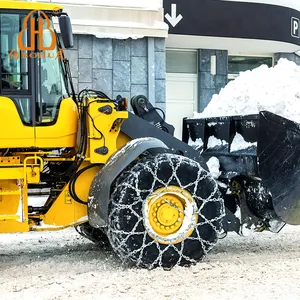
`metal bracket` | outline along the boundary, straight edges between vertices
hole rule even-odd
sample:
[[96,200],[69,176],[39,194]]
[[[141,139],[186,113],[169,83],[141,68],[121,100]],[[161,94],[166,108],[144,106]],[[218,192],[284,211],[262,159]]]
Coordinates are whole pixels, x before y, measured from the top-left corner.
[[98,111],[104,114],[108,115],[112,114],[112,110],[113,111],[111,106],[110,105],[106,105],[104,106],[99,108]]
[[108,154],[108,150],[109,151],[107,147],[105,146],[101,146],[103,147],[97,148],[93,151],[98,154],[104,155]]

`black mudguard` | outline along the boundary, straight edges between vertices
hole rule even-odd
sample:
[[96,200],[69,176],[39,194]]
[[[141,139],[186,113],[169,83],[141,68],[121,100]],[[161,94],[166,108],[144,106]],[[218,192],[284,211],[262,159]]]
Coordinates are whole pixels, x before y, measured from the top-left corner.
[[[175,154],[182,155],[198,162],[204,169],[208,171],[208,168],[203,157],[202,157],[200,153],[184,142],[176,138],[170,134],[154,126],[143,119],[131,113],[129,113],[128,119],[125,120],[121,127],[122,132],[132,139],[147,137],[152,137],[158,139],[168,146],[169,150],[165,149],[165,151],[174,153]],[[150,151],[154,154],[156,154],[155,149]]]
[[110,158],[103,168],[96,175],[91,185],[88,200],[88,217],[90,225],[96,228],[105,226],[107,219],[108,205],[110,197],[111,184],[124,169],[140,155],[145,151],[157,148],[162,150],[168,148],[163,142],[155,138],[142,138],[133,140],[129,142],[122,148],[113,155]]

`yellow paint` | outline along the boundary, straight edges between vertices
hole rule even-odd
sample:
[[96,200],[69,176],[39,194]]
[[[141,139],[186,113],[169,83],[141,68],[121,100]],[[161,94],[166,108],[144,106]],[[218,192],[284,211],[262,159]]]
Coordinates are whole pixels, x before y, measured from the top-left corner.
[[15,179],[4,179],[0,180],[0,232],[25,232],[29,230],[28,221],[28,198],[27,185],[26,181],[22,178],[16,178],[27,173],[23,171],[22,173],[18,172],[19,167],[8,167],[10,168],[0,167],[0,175],[1,173],[5,174],[6,169],[16,170],[15,175]]
[[[87,217],[87,206],[82,204],[78,203],[71,198],[68,191],[68,185],[66,185],[50,209],[43,217],[43,222],[46,226],[46,228],[41,227],[41,230],[44,230],[52,226],[54,230],[68,227],[68,226],[81,223],[84,218]],[[100,167],[95,167],[83,172],[76,182],[75,189],[76,193],[80,199],[87,202],[90,186],[92,181],[97,172],[100,170]],[[39,230],[39,228],[33,225],[32,230]],[[83,164],[82,167],[84,167],[88,164]]]
[[[0,97],[0,109],[1,113],[0,124],[0,148],[29,148],[33,147],[44,148],[53,148],[74,147],[76,146],[76,142],[78,127],[78,110],[74,101],[70,98],[63,99],[61,103],[57,120],[55,124],[47,126],[40,126],[34,127],[23,124],[16,107],[12,100],[6,97]],[[68,125],[66,127],[66,119]]]
[[7,0],[1,0],[0,3],[0,8],[6,9],[29,10],[37,10],[56,11],[61,10],[64,8],[62,6],[57,4],[51,3],[28,2],[24,1],[8,0]]
[[37,126],[35,129],[36,139],[35,143],[36,147],[41,148],[53,148],[74,147],[76,146],[76,142],[78,127],[78,121],[79,119],[77,106],[71,98],[67,98],[62,100],[59,110],[58,118],[54,125],[41,126]]
[[16,107],[12,100],[6,97],[0,96],[0,109],[1,113],[0,124],[0,148],[29,148],[34,146],[34,127],[25,126],[22,122]]
[[15,215],[0,215],[0,221],[15,220],[19,219],[19,216]]
[[[89,155],[91,163],[105,163],[111,155],[117,151],[117,142],[121,127],[124,120],[128,118],[128,111],[116,111],[113,103],[99,102],[95,102],[95,100],[91,100],[89,103],[89,108],[88,110],[90,117],[88,117],[89,141]],[[111,106],[112,114],[106,114],[99,111],[100,107]],[[95,150],[105,146],[108,148],[108,153],[104,155],[96,153]],[[94,121],[92,123],[91,117]]]
[[27,232],[29,231],[29,227],[28,223],[20,222],[16,220],[7,220],[5,221],[0,221],[0,233],[8,233],[23,232]]
[[[179,187],[175,186],[167,186],[169,187],[164,187],[157,190],[149,197],[148,202],[148,220],[150,224],[156,235],[154,238],[161,243],[168,243],[162,240],[170,235],[175,234],[179,231],[183,223],[185,216],[185,204],[187,200],[191,203],[194,202],[193,198],[189,192]],[[182,237],[171,243],[175,244],[181,242],[185,238],[191,235],[195,227],[193,227]]]
[[[13,179],[25,178],[24,177],[24,170],[23,166],[19,166],[18,168],[17,166],[13,168],[12,167],[6,168],[8,167],[1,167],[0,170],[0,180]],[[2,187],[1,185],[0,188]]]
[[120,132],[117,138],[117,143],[116,141],[117,147],[117,149],[119,149],[126,145],[131,139],[125,134],[122,132]]

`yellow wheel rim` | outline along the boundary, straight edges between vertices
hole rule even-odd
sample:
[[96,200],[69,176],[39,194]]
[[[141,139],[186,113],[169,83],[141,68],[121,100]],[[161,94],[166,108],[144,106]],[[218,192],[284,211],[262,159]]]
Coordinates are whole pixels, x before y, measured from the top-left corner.
[[[169,186],[167,187],[161,188],[152,193],[148,199],[147,203],[146,218],[146,224],[150,225],[147,229],[150,236],[161,243],[169,244],[170,242],[174,244],[180,242],[192,234],[197,223],[198,215],[196,214],[197,208],[193,198],[189,192],[177,186]],[[188,217],[188,222],[186,214],[187,206],[192,215]]]

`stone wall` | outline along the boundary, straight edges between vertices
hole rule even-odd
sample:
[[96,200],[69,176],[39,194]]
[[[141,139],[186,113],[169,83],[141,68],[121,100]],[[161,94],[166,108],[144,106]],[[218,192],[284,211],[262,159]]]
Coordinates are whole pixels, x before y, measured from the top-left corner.
[[158,38],[128,39],[124,40],[114,39],[102,39],[87,35],[74,35],[74,48],[66,51],[66,55],[70,62],[71,69],[74,85],[77,92],[85,88],[100,90],[105,93],[110,97],[115,98],[118,94],[129,99],[135,95],[142,94],[148,97],[151,97],[150,101],[165,110],[166,95],[165,91],[166,87],[165,38]]
[[[198,95],[199,102],[198,104],[199,110],[201,113],[210,101],[213,95],[220,92],[221,88],[225,87],[228,81],[228,52],[225,50],[219,50],[201,49],[198,51],[199,55],[199,90]],[[216,75],[211,75],[211,56],[216,55]]]

